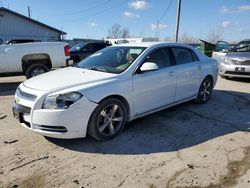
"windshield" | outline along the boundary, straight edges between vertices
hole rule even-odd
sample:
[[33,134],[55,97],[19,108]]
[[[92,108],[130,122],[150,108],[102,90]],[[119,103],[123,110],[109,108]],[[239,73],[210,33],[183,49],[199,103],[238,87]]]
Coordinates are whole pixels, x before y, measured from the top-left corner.
[[74,46],[69,50],[71,51],[79,51],[82,47],[86,45],[85,43],[81,43],[79,44],[78,44]]
[[239,43],[231,50],[234,52],[250,52],[250,41],[243,41]]
[[118,47],[111,47],[105,48],[97,52],[85,59],[81,61],[78,65],[79,68],[84,68],[99,71],[118,74],[122,72],[128,68],[134,61],[145,49],[145,47],[120,47],[116,46]]
[[231,48],[231,46],[226,42],[222,41],[218,41],[216,44],[215,50],[216,52],[220,52],[225,49],[230,50]]

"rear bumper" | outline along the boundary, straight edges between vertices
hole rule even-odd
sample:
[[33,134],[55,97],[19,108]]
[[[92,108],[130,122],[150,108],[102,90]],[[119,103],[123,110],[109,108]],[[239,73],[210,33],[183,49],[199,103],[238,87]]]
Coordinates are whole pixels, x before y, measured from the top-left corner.
[[239,77],[246,78],[250,78],[250,65],[230,65],[221,63],[220,62],[218,66],[219,70],[219,75],[224,76]]

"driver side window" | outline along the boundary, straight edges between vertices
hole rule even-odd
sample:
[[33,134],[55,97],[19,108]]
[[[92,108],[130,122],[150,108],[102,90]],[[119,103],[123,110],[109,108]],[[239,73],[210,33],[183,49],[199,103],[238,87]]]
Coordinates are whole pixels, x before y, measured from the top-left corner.
[[157,64],[159,69],[165,68],[171,66],[171,60],[169,50],[168,48],[161,48],[159,49],[158,49],[149,54],[145,61],[146,62],[152,62]]

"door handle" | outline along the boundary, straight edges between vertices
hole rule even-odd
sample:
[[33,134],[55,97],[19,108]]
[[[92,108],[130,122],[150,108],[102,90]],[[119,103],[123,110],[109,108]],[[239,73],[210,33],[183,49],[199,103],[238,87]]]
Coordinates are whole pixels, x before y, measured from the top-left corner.
[[198,70],[201,70],[201,65],[198,65]]

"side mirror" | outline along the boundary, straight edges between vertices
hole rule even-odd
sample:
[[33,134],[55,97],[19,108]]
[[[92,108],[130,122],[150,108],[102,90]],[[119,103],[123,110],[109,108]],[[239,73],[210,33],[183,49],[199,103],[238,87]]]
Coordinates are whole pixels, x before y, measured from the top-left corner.
[[152,62],[147,62],[143,63],[143,64],[140,68],[140,72],[153,71],[160,69],[159,68],[157,64]]
[[222,52],[225,53],[229,53],[229,50],[227,49],[222,49]]

